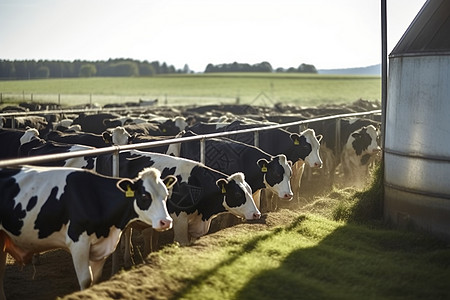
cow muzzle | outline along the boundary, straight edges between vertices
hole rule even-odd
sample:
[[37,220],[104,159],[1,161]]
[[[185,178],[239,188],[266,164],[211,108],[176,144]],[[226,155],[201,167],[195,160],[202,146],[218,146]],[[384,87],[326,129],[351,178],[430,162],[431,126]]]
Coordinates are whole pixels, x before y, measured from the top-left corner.
[[173,222],[171,219],[160,219],[157,225],[152,227],[158,231],[163,231],[168,230],[172,228]]

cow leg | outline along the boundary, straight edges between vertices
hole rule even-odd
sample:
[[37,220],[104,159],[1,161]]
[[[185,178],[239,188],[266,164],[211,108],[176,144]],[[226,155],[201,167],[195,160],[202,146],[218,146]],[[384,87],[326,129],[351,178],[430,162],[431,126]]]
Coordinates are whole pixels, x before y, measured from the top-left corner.
[[106,261],[106,259],[101,259],[103,260],[95,261],[90,261],[90,266],[92,274],[93,279],[92,282],[93,284],[99,282],[101,278],[102,274],[103,267]]
[[75,243],[70,246],[70,253],[71,253],[74,266],[78,280],[79,284],[81,290],[85,289],[91,286],[92,282],[92,275],[89,264],[89,257],[90,251],[88,243],[84,243],[80,240],[79,242]]
[[4,246],[4,241],[0,236],[0,300],[5,300],[6,298],[4,292],[4,284],[3,282],[5,273],[6,265],[7,254],[4,250],[3,252]]

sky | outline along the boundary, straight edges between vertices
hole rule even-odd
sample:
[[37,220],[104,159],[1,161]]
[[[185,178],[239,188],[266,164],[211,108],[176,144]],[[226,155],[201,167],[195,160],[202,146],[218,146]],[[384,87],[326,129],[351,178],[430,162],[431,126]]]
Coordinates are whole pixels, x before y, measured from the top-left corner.
[[[370,66],[381,63],[381,0],[181,0],[0,0],[0,59],[13,60],[104,60],[119,58],[164,62],[181,70],[186,63],[194,72],[203,72],[209,63],[216,64],[237,62],[253,64],[268,61],[274,69],[296,67],[303,63],[312,64],[318,69],[332,69]],[[387,0],[388,54],[392,50],[426,1],[422,0]]]

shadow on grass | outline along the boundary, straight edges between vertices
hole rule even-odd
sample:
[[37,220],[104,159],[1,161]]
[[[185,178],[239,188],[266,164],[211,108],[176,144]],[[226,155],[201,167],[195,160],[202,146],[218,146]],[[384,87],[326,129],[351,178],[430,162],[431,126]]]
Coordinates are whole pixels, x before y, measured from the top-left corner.
[[[440,242],[420,234],[408,232],[352,225],[351,224],[338,227],[313,247],[293,250],[281,263],[277,268],[255,274],[240,291],[236,293],[234,299],[368,299],[450,299],[450,291],[448,287],[450,280],[450,249]],[[308,229],[301,224],[309,217],[301,216],[285,228],[278,228],[269,233],[255,238],[245,244],[231,257],[193,279],[186,287],[175,295],[174,299],[182,298],[205,280],[219,272],[222,267],[228,266],[245,254],[249,254],[261,244],[270,238],[288,231],[304,236],[308,234]]]

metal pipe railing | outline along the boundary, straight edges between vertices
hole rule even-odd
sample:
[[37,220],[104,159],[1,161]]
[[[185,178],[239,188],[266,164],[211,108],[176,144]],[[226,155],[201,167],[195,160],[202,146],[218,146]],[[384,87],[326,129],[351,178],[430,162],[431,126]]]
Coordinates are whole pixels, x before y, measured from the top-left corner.
[[[224,137],[235,134],[252,133],[281,128],[335,119],[350,117],[356,117],[381,113],[381,110],[373,110],[369,111],[356,113],[349,113],[330,116],[321,117],[308,120],[297,121],[281,124],[271,125],[263,127],[251,128],[246,129],[215,133],[192,136],[188,137],[176,138],[159,141],[155,141],[135,144],[123,145],[118,145],[107,147],[88,150],[84,150],[67,153],[45,155],[22,158],[9,159],[5,160],[0,160],[0,168],[10,166],[14,166],[26,164],[40,163],[56,161],[77,157],[86,156],[96,156],[104,154],[118,153],[121,151],[126,150],[141,149],[167,145],[174,143],[186,142],[191,141],[204,140],[209,138]],[[204,161],[204,147],[203,145],[201,155]],[[117,161],[117,173],[118,175],[118,159]]]

